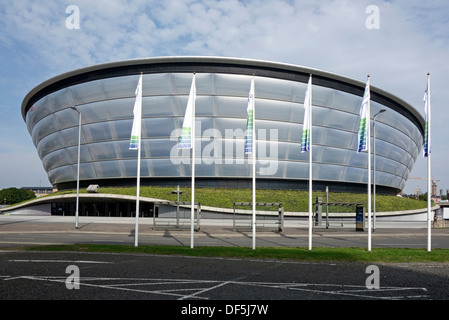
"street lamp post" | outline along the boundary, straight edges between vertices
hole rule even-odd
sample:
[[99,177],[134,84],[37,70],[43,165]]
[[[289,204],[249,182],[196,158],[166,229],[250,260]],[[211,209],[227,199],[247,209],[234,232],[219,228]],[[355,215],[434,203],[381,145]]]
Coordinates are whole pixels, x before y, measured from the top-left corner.
[[380,111],[376,113],[373,117],[373,138],[374,142],[373,155],[373,231],[375,231],[376,211],[376,137],[375,120],[376,116],[386,111],[386,109],[381,109]]
[[78,113],[79,118],[79,122],[78,127],[79,127],[78,134],[78,149],[77,170],[77,194],[76,203],[75,222],[75,227],[78,228],[79,226],[79,191],[80,171],[80,150],[81,132],[81,128],[82,118],[81,114],[75,107],[71,107],[71,109],[72,109]]

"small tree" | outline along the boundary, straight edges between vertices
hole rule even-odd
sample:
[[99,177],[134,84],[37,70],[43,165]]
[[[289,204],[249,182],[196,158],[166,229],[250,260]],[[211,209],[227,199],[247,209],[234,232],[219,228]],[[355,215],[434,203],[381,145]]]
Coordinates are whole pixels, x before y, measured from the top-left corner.
[[0,200],[1,204],[5,204],[10,205],[17,203],[35,198],[37,197],[35,195],[33,191],[23,189],[19,189],[12,187],[13,188],[9,188],[0,190]]

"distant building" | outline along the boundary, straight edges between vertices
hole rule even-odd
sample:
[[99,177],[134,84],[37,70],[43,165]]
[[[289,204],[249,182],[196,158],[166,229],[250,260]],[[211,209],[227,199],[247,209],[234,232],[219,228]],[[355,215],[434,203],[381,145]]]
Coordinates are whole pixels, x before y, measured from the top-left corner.
[[31,191],[37,196],[35,197],[39,197],[51,194],[57,191],[57,189],[53,187],[22,187],[22,189]]

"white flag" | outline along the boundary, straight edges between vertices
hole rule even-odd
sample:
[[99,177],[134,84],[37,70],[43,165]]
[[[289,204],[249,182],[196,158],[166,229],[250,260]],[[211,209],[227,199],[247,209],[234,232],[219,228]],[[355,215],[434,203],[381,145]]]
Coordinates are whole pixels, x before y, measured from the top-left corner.
[[368,78],[365,89],[360,111],[360,121],[358,135],[358,147],[357,152],[367,151],[367,127],[369,124],[369,115],[367,114],[368,110],[368,104],[370,101],[370,82],[369,78]]
[[309,77],[309,80],[306,93],[304,104],[305,111],[304,115],[303,130],[301,144],[301,152],[308,152],[310,149],[310,117],[311,101],[310,96],[312,88],[311,85],[311,77]]
[[180,135],[179,140],[178,149],[188,149],[192,148],[192,143],[193,139],[192,134],[192,110],[194,102],[196,98],[196,94],[195,73],[193,77],[190,91],[187,106],[183,123],[181,133],[181,137]]
[[132,128],[129,149],[133,150],[137,150],[140,138],[141,129],[142,95],[142,75],[140,75],[139,81],[135,92],[136,98],[133,111],[134,115],[133,125]]
[[247,116],[247,126],[246,130],[245,149],[245,154],[250,154],[253,152],[254,134],[254,102],[255,104],[254,97],[254,77],[252,77],[249,95],[248,94]]
[[424,157],[428,157],[431,153],[431,138],[430,134],[431,116],[430,111],[431,113],[430,104],[430,92],[429,83],[428,86],[426,90],[425,89],[425,94],[423,99],[425,104],[425,131],[424,142],[423,155]]

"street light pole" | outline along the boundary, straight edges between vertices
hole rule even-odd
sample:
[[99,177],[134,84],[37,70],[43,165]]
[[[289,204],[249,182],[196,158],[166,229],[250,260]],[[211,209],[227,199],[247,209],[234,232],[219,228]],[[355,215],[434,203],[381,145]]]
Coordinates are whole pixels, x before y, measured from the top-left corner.
[[78,228],[79,226],[79,191],[80,171],[80,150],[81,132],[81,128],[82,118],[81,114],[75,107],[71,107],[71,109],[72,109],[78,113],[79,118],[79,122],[78,127],[79,127],[78,134],[78,149],[77,170],[77,194],[76,203],[75,222],[75,227]]
[[373,116],[373,138],[374,142],[373,155],[373,231],[375,231],[376,211],[376,137],[375,120],[376,116],[386,111],[386,109],[382,109],[377,113]]

